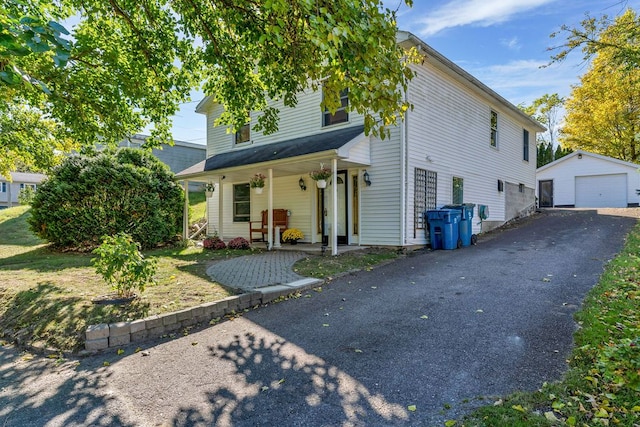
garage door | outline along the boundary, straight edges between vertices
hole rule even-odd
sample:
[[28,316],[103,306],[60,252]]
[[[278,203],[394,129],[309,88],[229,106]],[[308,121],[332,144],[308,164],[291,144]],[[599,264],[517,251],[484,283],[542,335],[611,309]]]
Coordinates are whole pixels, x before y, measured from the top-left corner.
[[610,175],[604,175],[576,177],[576,192],[575,207],[627,207],[627,178],[626,174],[612,174]]

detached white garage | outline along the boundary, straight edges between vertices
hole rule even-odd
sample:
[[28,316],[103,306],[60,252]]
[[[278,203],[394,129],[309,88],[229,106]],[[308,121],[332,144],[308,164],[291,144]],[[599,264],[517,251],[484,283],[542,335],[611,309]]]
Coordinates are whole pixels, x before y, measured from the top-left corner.
[[578,207],[585,208],[638,206],[640,198],[637,193],[640,189],[640,178],[639,165],[600,155],[579,150],[538,169],[536,173],[538,202],[540,207]]

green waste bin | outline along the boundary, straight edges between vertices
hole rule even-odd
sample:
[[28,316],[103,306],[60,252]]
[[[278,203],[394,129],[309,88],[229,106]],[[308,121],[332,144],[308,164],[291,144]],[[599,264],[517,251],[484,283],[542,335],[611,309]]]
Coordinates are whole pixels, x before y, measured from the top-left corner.
[[477,239],[476,235],[472,234],[472,220],[474,213],[475,204],[471,203],[465,203],[463,204],[447,205],[442,208],[447,209],[453,209],[458,210],[461,214],[461,219],[459,223],[459,236],[463,247],[469,246],[476,243]]
[[426,211],[427,220],[429,225],[430,238],[431,248],[435,250],[440,249],[451,250],[460,247],[459,232],[459,224],[461,216],[460,211],[453,209],[439,209],[435,210],[430,210]]

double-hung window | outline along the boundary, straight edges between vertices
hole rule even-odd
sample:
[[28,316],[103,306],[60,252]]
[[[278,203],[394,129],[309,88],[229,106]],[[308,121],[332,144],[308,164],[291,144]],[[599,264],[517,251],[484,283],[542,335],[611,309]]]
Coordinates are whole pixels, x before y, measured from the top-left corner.
[[463,178],[457,177],[453,177],[452,201],[453,204],[462,204],[463,202]]
[[233,222],[249,222],[250,218],[250,187],[248,183],[242,184],[237,184],[233,186]]
[[247,123],[244,125],[236,132],[235,137],[235,144],[239,144],[250,141],[250,123]]
[[349,116],[348,111],[346,110],[349,104],[348,89],[344,89],[344,90],[340,92],[340,106],[333,115],[329,110],[325,108],[323,115],[323,127],[329,126],[340,123],[348,122]]
[[498,138],[498,116],[497,112],[491,110],[490,125],[491,129],[490,144],[492,147],[497,148]]
[[523,130],[523,160],[528,162],[529,160],[529,134],[528,130],[524,129]]

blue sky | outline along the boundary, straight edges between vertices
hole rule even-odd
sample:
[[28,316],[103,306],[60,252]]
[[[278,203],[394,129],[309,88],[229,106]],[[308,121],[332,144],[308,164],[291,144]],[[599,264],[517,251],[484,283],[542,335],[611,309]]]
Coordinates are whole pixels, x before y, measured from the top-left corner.
[[[592,16],[610,15],[615,16],[628,7],[640,11],[640,0],[494,0],[414,0],[413,8],[409,8],[400,0],[384,0],[385,7],[398,10],[398,25],[400,29],[410,31],[514,104],[524,103],[528,104],[542,95],[556,93],[565,97],[569,95],[573,84],[578,84],[580,75],[586,72],[588,65],[584,63],[580,52],[575,52],[566,61],[543,68],[539,68],[549,62],[550,53],[547,49],[562,40],[548,37],[564,24],[575,26],[584,18],[587,12]],[[174,119],[173,139],[204,144],[206,139],[205,117],[193,112],[202,95],[193,93],[193,102],[181,105],[181,110]]]

